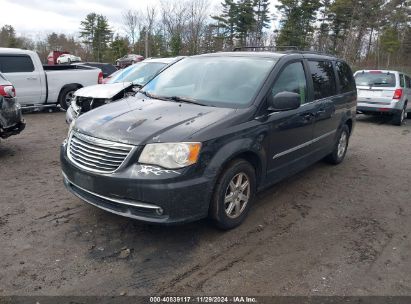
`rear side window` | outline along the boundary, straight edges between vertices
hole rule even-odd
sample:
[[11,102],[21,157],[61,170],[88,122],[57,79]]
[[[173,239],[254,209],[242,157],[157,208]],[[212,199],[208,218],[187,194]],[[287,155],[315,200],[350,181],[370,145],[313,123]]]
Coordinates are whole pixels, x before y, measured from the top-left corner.
[[376,71],[364,72],[364,71],[356,74],[355,79],[358,86],[384,87],[395,87],[396,85],[396,79],[395,74],[391,73],[384,73],[380,71]]
[[407,88],[411,88],[411,78],[409,76],[405,76],[405,80],[406,86]]
[[400,79],[400,87],[405,88],[405,84],[404,75],[402,74],[399,75]]
[[301,104],[307,103],[307,85],[305,73],[302,62],[296,62],[290,64],[285,67],[276,81],[272,88],[271,92],[273,96],[281,92],[292,92],[300,94]]
[[34,66],[32,61],[30,57],[25,55],[21,56],[9,55],[0,55],[0,71],[4,73],[8,73],[29,72],[33,72],[34,70]]
[[332,63],[329,61],[309,61],[309,65],[314,87],[314,99],[316,100],[328,97],[336,94],[336,82],[335,75]]
[[357,90],[356,89],[355,81],[352,72],[350,68],[347,63],[341,62],[336,62],[336,68],[339,80],[340,90],[341,93],[345,93],[353,91]]

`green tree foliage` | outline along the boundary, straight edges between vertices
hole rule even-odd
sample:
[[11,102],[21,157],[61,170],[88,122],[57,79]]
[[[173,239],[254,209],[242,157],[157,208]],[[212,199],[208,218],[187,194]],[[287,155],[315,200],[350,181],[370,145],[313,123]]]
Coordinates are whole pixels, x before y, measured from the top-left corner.
[[318,11],[321,6],[320,0],[280,0],[277,8],[282,14],[282,18],[280,22],[281,28],[277,41],[277,45],[282,46],[295,46],[301,49],[309,48],[314,32],[314,25]]
[[107,61],[112,62],[128,53],[129,47],[129,42],[127,38],[123,37],[122,37],[117,34],[111,43],[110,46],[108,54],[106,55]]
[[216,23],[211,26],[215,31],[215,39],[224,39],[228,47],[233,47],[236,43],[241,46],[250,45],[262,45],[263,30],[269,27],[270,19],[269,5],[270,4],[268,0],[225,0],[221,3],[222,7],[222,13],[216,16],[212,16]]
[[107,18],[105,16],[94,13],[91,13],[86,16],[85,20],[81,22],[80,38],[83,38],[83,42],[88,46],[91,51],[93,55],[93,59],[98,61],[102,61],[106,54],[110,42],[113,34],[109,26]]

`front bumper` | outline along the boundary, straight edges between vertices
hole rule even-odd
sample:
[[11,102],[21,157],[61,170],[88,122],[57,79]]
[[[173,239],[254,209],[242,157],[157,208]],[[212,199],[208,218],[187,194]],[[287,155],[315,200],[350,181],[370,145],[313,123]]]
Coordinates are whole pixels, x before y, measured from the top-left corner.
[[26,124],[24,119],[23,119],[21,107],[14,99],[10,100],[6,100],[2,99],[4,100],[0,100],[0,138],[6,138],[10,136],[20,134],[25,128]]
[[68,190],[85,201],[97,207],[112,213],[150,223],[171,224],[184,223],[207,217],[212,190],[212,180],[201,177],[193,178],[174,171],[164,173],[160,176],[149,170],[143,173],[142,166],[138,164],[128,164],[122,169],[110,174],[100,174],[86,171],[76,166],[67,158],[66,149],[66,144],[62,144],[60,156],[65,185]]
[[23,118],[21,121],[14,125],[5,129],[2,129],[0,126],[0,137],[4,139],[9,137],[13,135],[16,135],[22,132],[25,128],[26,124]]

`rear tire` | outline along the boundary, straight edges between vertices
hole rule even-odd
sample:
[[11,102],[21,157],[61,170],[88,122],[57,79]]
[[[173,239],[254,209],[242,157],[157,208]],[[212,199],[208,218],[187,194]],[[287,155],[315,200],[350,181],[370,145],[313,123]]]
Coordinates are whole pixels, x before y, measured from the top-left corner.
[[393,123],[398,126],[401,126],[403,123],[406,116],[406,107],[404,107],[400,113],[394,115]]
[[340,131],[332,153],[328,155],[325,159],[328,162],[335,165],[339,164],[344,160],[348,147],[350,133],[349,129],[347,125],[344,125]]
[[255,197],[256,189],[256,183],[255,170],[251,164],[242,159],[237,159],[230,163],[228,167],[222,172],[216,184],[213,195],[210,208],[210,217],[214,220],[217,227],[224,230],[228,230],[236,227],[243,222],[247,215]]
[[67,110],[71,103],[71,100],[73,97],[74,92],[79,88],[76,87],[65,87],[61,92],[59,98],[59,103],[62,109]]

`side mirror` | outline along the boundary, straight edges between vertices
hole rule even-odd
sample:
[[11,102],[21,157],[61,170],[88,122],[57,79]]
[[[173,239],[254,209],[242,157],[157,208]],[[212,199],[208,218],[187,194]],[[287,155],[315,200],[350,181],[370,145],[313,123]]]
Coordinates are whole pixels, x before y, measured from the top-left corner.
[[268,99],[269,108],[267,108],[271,111],[284,111],[296,109],[300,107],[301,99],[301,98],[300,94],[292,92],[285,91],[283,92],[278,93],[274,96],[271,95],[273,94],[269,94]]

